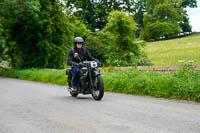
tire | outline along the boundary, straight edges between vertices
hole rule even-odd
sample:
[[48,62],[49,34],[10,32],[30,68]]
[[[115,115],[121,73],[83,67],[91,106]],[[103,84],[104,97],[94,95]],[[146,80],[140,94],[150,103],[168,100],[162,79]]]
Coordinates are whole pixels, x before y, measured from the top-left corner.
[[78,95],[78,93],[74,92],[70,92],[71,96],[73,97],[77,97]]
[[[71,88],[72,84],[72,72],[71,75],[69,73],[68,78],[68,86],[70,86]],[[77,97],[78,95],[78,93],[74,92],[72,92],[70,91],[71,96],[73,97]]]
[[101,76],[102,75],[98,75],[95,80],[96,81],[95,85],[96,83],[96,87],[95,88],[91,90],[92,97],[96,100],[100,101],[103,97],[104,93],[104,85],[103,80]]

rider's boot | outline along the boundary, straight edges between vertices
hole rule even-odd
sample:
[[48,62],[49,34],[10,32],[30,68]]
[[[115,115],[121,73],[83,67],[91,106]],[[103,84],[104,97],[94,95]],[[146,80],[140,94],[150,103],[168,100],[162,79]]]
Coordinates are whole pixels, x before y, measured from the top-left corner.
[[77,86],[73,86],[73,90],[71,91],[75,92],[78,92],[78,87]]

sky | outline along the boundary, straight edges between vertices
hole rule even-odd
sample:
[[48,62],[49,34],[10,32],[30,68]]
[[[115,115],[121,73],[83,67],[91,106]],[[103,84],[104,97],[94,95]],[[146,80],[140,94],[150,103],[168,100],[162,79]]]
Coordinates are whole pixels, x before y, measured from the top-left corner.
[[200,0],[196,0],[197,2],[197,8],[187,8],[187,12],[189,16],[190,24],[192,26],[192,30],[193,32],[197,31],[195,32],[200,32]]

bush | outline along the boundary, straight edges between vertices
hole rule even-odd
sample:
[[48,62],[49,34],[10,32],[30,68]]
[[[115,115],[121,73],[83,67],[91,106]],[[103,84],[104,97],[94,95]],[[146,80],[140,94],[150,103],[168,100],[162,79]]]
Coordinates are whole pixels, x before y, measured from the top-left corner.
[[179,25],[175,23],[163,22],[156,21],[155,23],[147,23],[147,24],[143,30],[140,38],[147,40],[153,39],[156,40],[162,38],[166,38],[173,37],[177,36],[180,32],[180,27]]
[[107,46],[110,45],[108,44],[112,42],[111,39],[110,37],[109,39],[109,33],[103,32],[99,32],[95,34],[91,34],[90,37],[89,35],[85,41],[85,47],[88,48],[88,49],[94,57],[98,59],[102,64],[104,64],[107,58],[106,57],[107,51],[108,53]]
[[[135,22],[130,14],[130,13],[122,11],[114,11],[110,13],[108,18],[108,22],[105,27],[104,26],[103,32],[107,32],[110,34],[109,37],[112,38],[112,42],[109,43],[107,47],[108,48],[108,52],[106,55],[106,63],[105,61],[106,66],[134,66],[137,64],[148,64],[146,63],[141,63],[139,57],[143,58],[145,57],[142,51],[141,52],[141,47],[144,42],[136,41],[135,32],[136,34],[137,27]],[[147,58],[144,60],[146,61],[148,59]]]

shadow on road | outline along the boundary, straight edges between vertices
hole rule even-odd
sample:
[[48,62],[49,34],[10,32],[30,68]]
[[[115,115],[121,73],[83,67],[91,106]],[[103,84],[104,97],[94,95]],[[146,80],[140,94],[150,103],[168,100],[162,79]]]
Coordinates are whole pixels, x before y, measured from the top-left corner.
[[78,101],[76,100],[81,101],[79,100],[84,101],[94,101],[92,97],[88,96],[81,95],[77,97],[67,96],[57,96],[53,98],[59,100],[64,101]]

